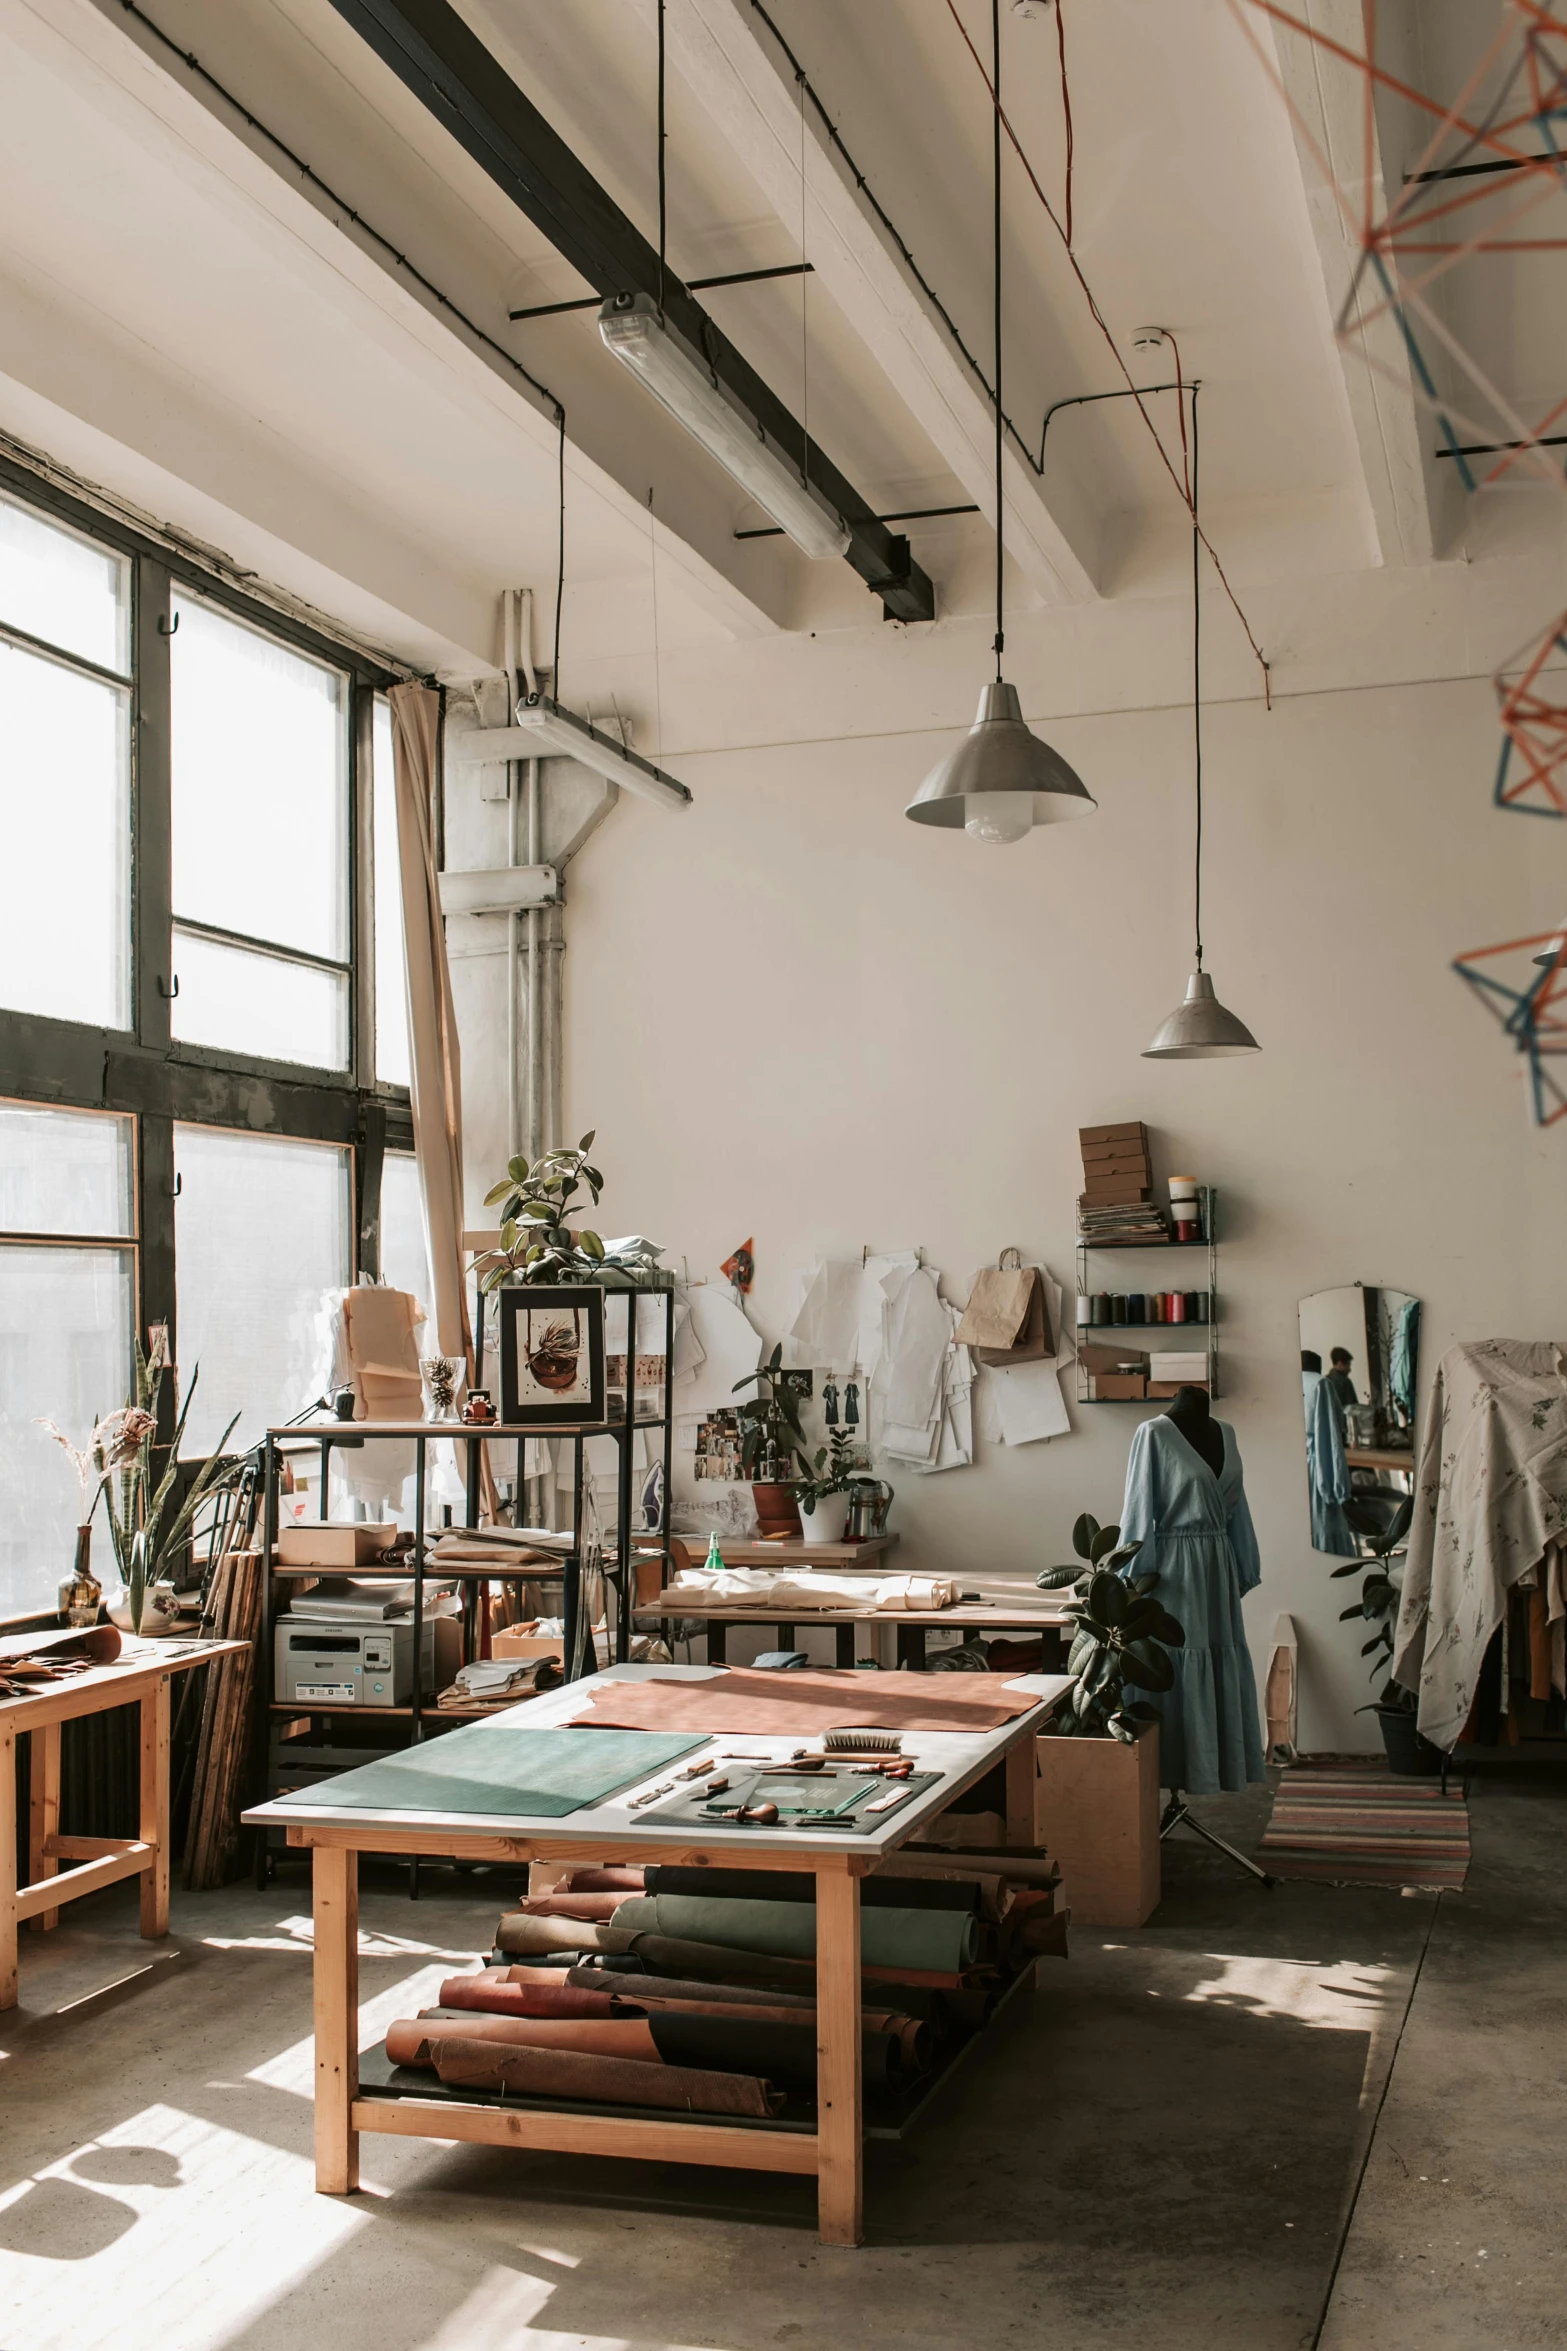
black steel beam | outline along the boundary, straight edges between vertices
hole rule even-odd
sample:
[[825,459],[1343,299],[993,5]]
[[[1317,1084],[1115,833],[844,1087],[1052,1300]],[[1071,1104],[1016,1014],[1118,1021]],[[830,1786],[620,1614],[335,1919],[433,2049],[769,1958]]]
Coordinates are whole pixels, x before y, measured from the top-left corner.
[[[618,294],[660,295],[658,254],[446,0],[332,0],[332,5],[604,300]],[[935,617],[932,583],[912,558],[907,539],[887,531],[867,501],[806,435],[789,410],[717,327],[687,287],[665,268],[662,292],[663,310],[674,328],[707,357],[719,382],[785,448],[805,447],[806,477],[843,520],[852,538],[845,557],[892,618],[911,622]]]

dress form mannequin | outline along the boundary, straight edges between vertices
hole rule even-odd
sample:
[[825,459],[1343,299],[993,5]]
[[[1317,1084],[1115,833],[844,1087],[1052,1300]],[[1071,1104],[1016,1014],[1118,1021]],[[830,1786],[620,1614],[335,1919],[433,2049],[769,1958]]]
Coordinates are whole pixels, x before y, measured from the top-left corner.
[[1221,1472],[1224,1459],[1224,1438],[1212,1418],[1208,1390],[1189,1385],[1180,1387],[1165,1413],[1217,1477]]

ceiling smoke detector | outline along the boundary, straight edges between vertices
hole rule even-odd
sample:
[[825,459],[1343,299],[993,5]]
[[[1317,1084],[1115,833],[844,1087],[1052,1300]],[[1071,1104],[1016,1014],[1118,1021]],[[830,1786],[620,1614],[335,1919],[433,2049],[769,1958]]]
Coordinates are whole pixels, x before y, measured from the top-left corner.
[[1012,12],[1015,16],[1026,21],[1032,21],[1045,13],[1048,0],[1011,0]]
[[1168,339],[1167,330],[1156,326],[1146,326],[1133,331],[1132,342],[1133,348],[1139,350],[1160,348]]

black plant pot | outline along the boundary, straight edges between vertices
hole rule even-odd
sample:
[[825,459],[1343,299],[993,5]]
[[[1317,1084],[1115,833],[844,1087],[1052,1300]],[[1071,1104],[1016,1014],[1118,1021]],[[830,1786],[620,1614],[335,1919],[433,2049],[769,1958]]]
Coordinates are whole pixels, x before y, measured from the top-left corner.
[[1380,1724],[1390,1771],[1399,1776],[1429,1776],[1441,1771],[1442,1751],[1419,1732],[1414,1712],[1398,1708],[1378,1706],[1375,1710]]

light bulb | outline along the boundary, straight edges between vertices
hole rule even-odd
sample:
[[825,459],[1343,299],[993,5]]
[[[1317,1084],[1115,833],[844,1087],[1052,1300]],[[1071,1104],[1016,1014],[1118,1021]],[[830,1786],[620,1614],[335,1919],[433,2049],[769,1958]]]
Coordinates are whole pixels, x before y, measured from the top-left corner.
[[1026,791],[1003,790],[971,793],[965,797],[965,829],[972,838],[988,844],[1010,844],[1025,836],[1033,824],[1032,794]]

